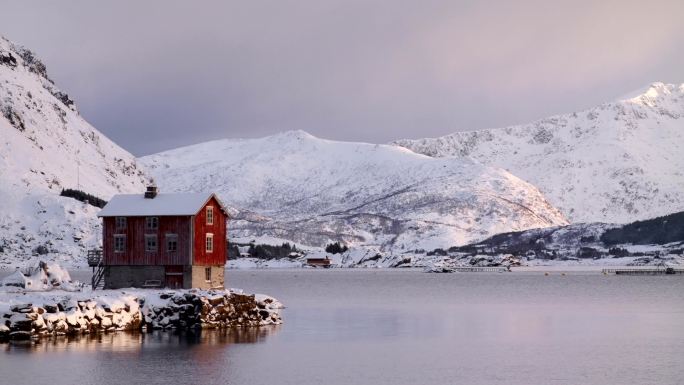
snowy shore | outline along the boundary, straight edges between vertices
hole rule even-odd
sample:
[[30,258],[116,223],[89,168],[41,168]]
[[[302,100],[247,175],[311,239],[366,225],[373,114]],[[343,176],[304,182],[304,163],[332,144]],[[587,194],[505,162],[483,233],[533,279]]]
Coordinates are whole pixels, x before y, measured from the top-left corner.
[[280,302],[270,296],[259,294],[245,294],[240,289],[222,290],[200,290],[196,289],[180,290],[150,289],[93,290],[71,279],[69,273],[58,265],[41,263],[33,267],[16,272],[0,281],[0,341],[29,339],[45,336],[88,334],[113,331],[158,329],[167,330],[187,330],[241,326],[255,327],[282,323],[279,311],[284,307]]
[[84,291],[70,292],[59,290],[46,292],[0,291],[0,341],[28,339],[54,335],[70,335],[129,330],[161,329],[166,330],[186,330],[243,326],[255,327],[282,323],[279,311],[283,306],[274,298],[264,295],[251,295],[229,290],[144,290],[129,289],[125,290]]

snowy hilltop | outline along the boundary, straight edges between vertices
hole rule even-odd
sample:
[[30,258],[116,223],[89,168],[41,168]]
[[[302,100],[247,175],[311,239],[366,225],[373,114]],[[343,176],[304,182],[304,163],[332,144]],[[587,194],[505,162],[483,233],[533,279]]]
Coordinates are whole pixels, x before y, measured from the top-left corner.
[[317,138],[302,131],[291,131],[259,139],[233,140],[219,140],[181,148],[145,157],[140,159],[154,177],[162,191],[177,192],[215,190],[227,205],[235,207],[230,227],[231,239],[267,236],[290,240],[300,244],[316,246],[339,240],[348,245],[376,247],[385,252],[399,254],[419,249],[431,250],[436,247],[465,244],[500,232],[566,224],[565,218],[543,196],[534,186],[501,169],[482,165],[466,159],[432,158],[395,146],[332,141]]
[[60,195],[63,189],[77,189],[106,200],[117,192],[141,192],[145,184],[144,172],[138,167],[135,157],[115,144],[85,121],[80,115],[72,99],[64,92],[59,90],[47,74],[45,65],[30,51],[0,37],[0,151],[0,264],[27,260],[40,253],[45,259],[69,261],[76,258],[84,258],[85,248],[95,246],[100,229],[96,215],[98,208]]
[[502,167],[538,187],[553,205],[561,210],[571,222],[604,222],[623,223],[650,218],[684,210],[684,157],[681,149],[684,145],[684,85],[654,83],[644,91],[636,92],[617,101],[579,112],[551,117],[528,124],[503,128],[454,133],[443,137],[412,140],[400,140],[393,143],[420,153],[434,157],[472,158],[487,165]]

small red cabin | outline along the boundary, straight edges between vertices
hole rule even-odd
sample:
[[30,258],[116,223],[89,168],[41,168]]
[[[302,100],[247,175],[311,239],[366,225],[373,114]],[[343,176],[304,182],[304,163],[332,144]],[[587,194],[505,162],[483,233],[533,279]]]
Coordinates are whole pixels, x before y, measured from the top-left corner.
[[129,287],[210,288],[224,288],[224,268],[227,257],[227,226],[228,216],[225,208],[214,193],[185,193],[157,194],[156,187],[148,187],[146,194],[127,194],[114,196],[100,212],[98,216],[103,218],[103,248],[104,288],[109,289]]

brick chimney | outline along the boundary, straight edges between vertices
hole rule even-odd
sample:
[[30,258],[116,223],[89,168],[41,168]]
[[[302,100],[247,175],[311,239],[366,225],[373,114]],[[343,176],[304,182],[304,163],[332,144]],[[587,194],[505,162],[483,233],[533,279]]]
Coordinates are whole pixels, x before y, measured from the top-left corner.
[[154,199],[157,195],[157,187],[154,185],[149,185],[144,195],[145,198],[148,199]]

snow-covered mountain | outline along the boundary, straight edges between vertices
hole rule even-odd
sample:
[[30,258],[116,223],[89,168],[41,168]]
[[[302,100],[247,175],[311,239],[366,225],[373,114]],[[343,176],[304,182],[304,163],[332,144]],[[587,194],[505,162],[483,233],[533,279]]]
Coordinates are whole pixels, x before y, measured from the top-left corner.
[[459,132],[442,137],[413,140],[399,140],[394,143],[432,157],[469,157],[488,165],[504,168],[538,187],[553,205],[557,207],[573,222],[611,222],[624,223],[684,210],[684,85],[654,83],[647,89],[585,111],[551,117],[530,124],[467,132]]
[[85,121],[79,114],[74,103],[67,94],[59,90],[48,76],[44,65],[32,52],[0,37],[0,213],[0,262],[16,262],[30,257],[38,251],[50,253],[49,259],[70,260],[83,256],[85,247],[95,245],[99,223],[95,216],[98,209],[69,198],[58,196],[63,188],[79,189],[104,199],[118,192],[136,192],[144,190],[145,176],[132,155],[115,144]]
[[321,246],[333,240],[343,240],[346,244],[372,246],[396,254],[412,250],[464,244],[499,232],[565,224],[566,220],[543,196],[536,188],[502,169],[485,166],[466,159],[436,159],[395,146],[331,141],[317,138],[302,131],[292,131],[259,139],[214,141],[155,154],[139,159],[152,174],[163,192],[217,190],[224,202],[236,208],[230,231],[231,239],[264,236],[276,237],[307,245]]

